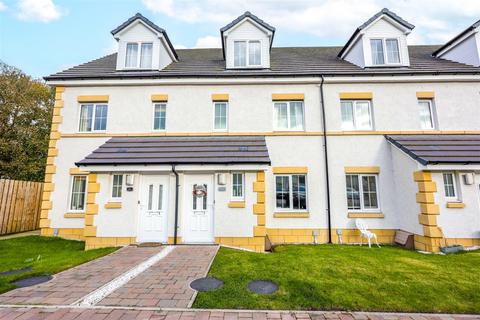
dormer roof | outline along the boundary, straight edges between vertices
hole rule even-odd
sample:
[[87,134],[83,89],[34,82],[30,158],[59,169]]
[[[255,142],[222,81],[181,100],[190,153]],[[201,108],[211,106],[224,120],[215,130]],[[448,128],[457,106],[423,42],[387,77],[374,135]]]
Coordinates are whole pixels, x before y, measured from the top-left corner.
[[240,23],[245,19],[250,19],[259,26],[265,29],[270,32],[271,32],[270,47],[271,49],[272,45],[275,31],[275,28],[259,18],[255,15],[248,11],[246,11],[246,12],[235,19],[231,22],[220,29],[222,44],[223,57],[225,58],[225,42],[224,33],[236,26],[236,25]]
[[345,53],[347,52],[350,47],[354,42],[358,35],[361,31],[367,28],[373,23],[383,16],[389,18],[392,22],[396,23],[398,27],[402,28],[404,32],[408,34],[412,30],[416,27],[412,24],[411,24],[393,12],[386,8],[385,7],[357,28],[342,49],[338,54],[338,58],[343,58]]
[[178,59],[178,56],[165,30],[154,23],[139,13],[136,14],[111,31],[111,34],[117,39],[116,35],[129,26],[139,20],[142,22],[153,31],[159,34],[163,35],[164,38],[169,48],[176,59]]
[[443,53],[447,51],[456,44],[459,40],[463,40],[463,38],[466,38],[471,33],[477,29],[480,25],[480,20],[478,20],[466,29],[450,40],[445,44],[436,50],[432,53],[432,56],[437,57],[438,57]]

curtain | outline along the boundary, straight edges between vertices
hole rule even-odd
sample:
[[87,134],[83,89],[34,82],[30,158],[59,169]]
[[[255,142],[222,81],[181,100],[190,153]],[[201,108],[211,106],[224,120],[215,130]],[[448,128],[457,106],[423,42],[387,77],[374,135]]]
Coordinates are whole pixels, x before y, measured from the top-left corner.
[[127,46],[126,50],[126,54],[125,67],[129,68],[133,68],[137,67],[138,43],[128,43]]
[[141,47],[140,67],[140,68],[151,69],[152,67],[152,58],[153,44],[151,43],[143,43],[142,42]]

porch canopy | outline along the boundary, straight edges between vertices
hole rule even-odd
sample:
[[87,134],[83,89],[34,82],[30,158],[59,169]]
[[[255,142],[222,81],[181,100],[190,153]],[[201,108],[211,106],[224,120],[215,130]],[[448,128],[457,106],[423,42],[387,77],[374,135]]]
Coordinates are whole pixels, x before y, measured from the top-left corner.
[[480,164],[480,134],[427,134],[419,135],[385,135],[386,139],[414,159],[423,165],[448,164]]
[[270,160],[266,143],[264,136],[192,136],[185,137],[171,136],[147,137],[149,136],[133,137],[115,137],[110,139],[82,160],[76,163],[77,166],[104,165],[164,165],[181,164],[185,165],[194,164],[262,164],[270,165]]

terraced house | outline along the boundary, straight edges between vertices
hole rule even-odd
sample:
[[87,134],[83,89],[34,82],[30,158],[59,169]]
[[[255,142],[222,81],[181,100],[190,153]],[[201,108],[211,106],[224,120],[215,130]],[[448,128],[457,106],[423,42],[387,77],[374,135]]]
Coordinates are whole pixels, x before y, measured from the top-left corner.
[[407,37],[415,26],[384,8],[355,30],[344,47],[274,47],[275,28],[247,11],[220,30],[222,49],[175,49],[164,30],[140,14],[136,14],[111,32],[118,43],[118,52],[46,77],[47,83],[57,88],[43,202],[41,225],[43,235],[86,239],[86,249],[143,242],[180,243],[217,243],[259,251],[264,251],[266,238],[274,244],[339,242],[350,243],[360,242],[354,219],[363,218],[383,243],[391,243],[399,230],[414,234],[415,249],[433,251],[450,244],[480,245],[480,37],[476,23],[444,45],[407,45]]

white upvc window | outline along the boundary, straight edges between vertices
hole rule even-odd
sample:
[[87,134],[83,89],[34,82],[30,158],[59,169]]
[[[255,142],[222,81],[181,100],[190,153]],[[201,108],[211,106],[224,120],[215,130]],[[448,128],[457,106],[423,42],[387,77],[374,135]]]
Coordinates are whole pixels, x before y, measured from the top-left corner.
[[307,211],[307,186],[306,175],[302,174],[291,174],[289,175],[275,175],[275,188],[276,202],[275,206],[278,211]]
[[400,56],[399,43],[398,39],[394,38],[381,38],[379,39],[370,39],[370,43],[372,60],[372,65],[397,65],[401,63]]
[[245,40],[240,41],[234,41],[234,67],[256,67],[261,66],[261,42],[258,40],[251,40],[249,41]]
[[274,102],[274,130],[281,131],[291,130],[292,131],[300,131],[304,130],[304,105],[303,101],[283,101],[279,102]]
[[106,130],[108,110],[108,104],[80,104],[79,127],[79,132],[101,132]]
[[158,131],[164,131],[166,128],[166,112],[167,104],[165,103],[154,103],[153,106],[153,130]]
[[112,200],[118,200],[122,198],[123,190],[123,182],[124,178],[123,174],[113,174],[112,177],[112,191],[111,196]]
[[428,99],[421,99],[417,101],[420,109],[420,118],[421,128],[427,130],[431,129],[435,129],[434,114],[433,105],[432,100]]
[[152,65],[153,43],[149,42],[130,42],[126,44],[125,67],[128,68],[151,69]]
[[378,192],[378,176],[373,174],[346,174],[346,186],[347,208],[350,211],[377,211],[380,209]]
[[71,179],[71,183],[69,199],[69,212],[85,212],[86,202],[87,180],[87,175],[73,175]]
[[232,180],[232,200],[241,201],[239,200],[244,200],[244,184],[245,186],[244,179],[245,175],[242,173],[238,172],[234,172],[231,176]]
[[228,129],[228,102],[214,102],[214,130],[225,131]]
[[457,185],[456,174],[452,172],[444,172],[443,175],[444,190],[446,199],[449,200],[458,201],[459,199],[458,190]]
[[341,108],[342,126],[342,130],[373,130],[373,124],[371,102],[368,100],[341,100]]

